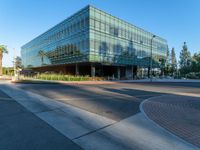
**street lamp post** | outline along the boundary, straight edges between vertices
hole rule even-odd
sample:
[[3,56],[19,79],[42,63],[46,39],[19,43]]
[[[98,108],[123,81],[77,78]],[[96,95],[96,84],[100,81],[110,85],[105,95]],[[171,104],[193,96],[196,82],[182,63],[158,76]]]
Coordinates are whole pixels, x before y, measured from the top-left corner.
[[152,59],[153,55],[152,57],[153,53],[152,55],[153,47],[153,40],[156,36],[157,35],[153,35],[151,39],[151,51],[150,64],[150,80],[152,83]]

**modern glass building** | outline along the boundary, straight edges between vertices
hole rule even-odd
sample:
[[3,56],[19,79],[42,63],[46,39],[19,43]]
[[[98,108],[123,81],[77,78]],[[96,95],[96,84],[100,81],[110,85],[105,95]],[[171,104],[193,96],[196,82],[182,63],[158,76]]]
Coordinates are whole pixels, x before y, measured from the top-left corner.
[[[22,64],[23,64],[25,68],[31,68],[40,71],[51,71],[64,73],[97,76],[111,76],[119,78],[121,77],[132,78],[142,71],[143,75],[150,66],[150,62],[152,57],[153,68],[159,69],[166,58],[167,45],[167,41],[157,35],[152,41],[153,34],[140,28],[89,5],[79,11],[47,31],[21,47]],[[152,56],[151,53],[151,48],[152,50]]]

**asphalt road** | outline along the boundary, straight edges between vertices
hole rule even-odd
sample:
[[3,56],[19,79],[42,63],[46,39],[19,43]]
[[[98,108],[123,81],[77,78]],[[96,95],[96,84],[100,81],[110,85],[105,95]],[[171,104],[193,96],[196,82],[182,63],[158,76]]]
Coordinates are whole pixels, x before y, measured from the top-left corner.
[[[126,118],[139,112],[139,106],[140,102],[147,98],[157,96],[163,94],[162,92],[158,92],[157,88],[163,88],[163,91],[172,89],[180,91],[187,91],[196,93],[200,91],[197,84],[192,85],[187,83],[181,84],[176,85],[176,83],[135,83],[120,83],[118,84],[109,84],[101,85],[103,84],[95,85],[74,85],[52,84],[18,84],[17,86],[23,89],[60,101],[86,110],[118,121],[122,119]],[[150,90],[153,89],[152,91],[147,91],[146,89]]]
[[[78,84],[79,85],[68,84],[16,84],[19,88],[51,98],[83,109],[112,119],[118,121],[134,115],[140,111],[139,106],[141,102],[148,98],[164,95],[175,92],[185,94],[195,94],[200,96],[200,83],[118,83],[116,84],[98,84],[88,85]],[[0,125],[0,149],[14,149],[18,150],[29,149],[79,149],[81,148],[75,144],[46,123],[28,111],[22,106],[2,92],[0,90],[0,118],[1,116]],[[153,106],[151,110],[156,111]],[[181,100],[179,104],[183,104]],[[162,108],[159,112],[163,112]]]
[[139,112],[139,107],[140,103],[145,99],[156,96],[161,95],[167,91],[170,93],[170,91],[176,92],[191,93],[200,93],[200,83],[120,83],[118,84],[110,84],[76,85],[52,84],[18,84],[18,87],[50,98],[81,108],[86,110],[118,121],[122,119],[126,118]]
[[134,85],[137,85],[137,87],[141,86],[149,88],[149,87],[157,89],[169,90],[173,91],[172,90],[176,92],[185,93],[200,94],[200,82],[195,82],[197,83],[193,82],[154,82],[152,83],[149,82],[145,83],[138,83]]
[[68,149],[77,150],[82,149],[77,145],[53,128],[23,107],[23,106],[19,104],[0,90],[0,145],[0,149],[3,150],[40,150],[44,149],[51,150],[59,149],[60,150],[64,150]]

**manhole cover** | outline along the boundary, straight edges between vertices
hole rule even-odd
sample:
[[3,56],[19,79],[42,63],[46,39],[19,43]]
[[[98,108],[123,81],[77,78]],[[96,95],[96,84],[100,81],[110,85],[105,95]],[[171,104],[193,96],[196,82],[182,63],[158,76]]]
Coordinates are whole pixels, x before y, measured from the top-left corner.
[[108,113],[109,113],[109,114],[113,112],[109,110],[105,112]]

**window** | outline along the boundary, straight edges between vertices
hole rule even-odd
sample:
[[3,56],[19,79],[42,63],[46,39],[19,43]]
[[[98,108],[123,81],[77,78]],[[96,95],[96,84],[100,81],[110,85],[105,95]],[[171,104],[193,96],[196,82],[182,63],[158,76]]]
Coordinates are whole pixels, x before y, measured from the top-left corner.
[[77,24],[77,30],[80,30],[80,19]]
[[81,22],[81,29],[84,29],[85,28],[84,19],[82,19]]
[[92,49],[96,48],[94,46],[94,40],[92,38],[90,41],[90,49],[94,50]]
[[100,22],[99,21],[95,21],[95,29],[98,30],[100,29]]
[[109,25],[107,23],[105,27],[106,27],[106,31],[105,29],[106,33],[109,33]]
[[89,17],[86,17],[85,20],[85,27],[88,28],[89,26]]
[[95,27],[95,23],[93,19],[90,19],[90,25],[93,27]]
[[105,32],[105,24],[103,23],[101,23],[101,31],[104,32]]

